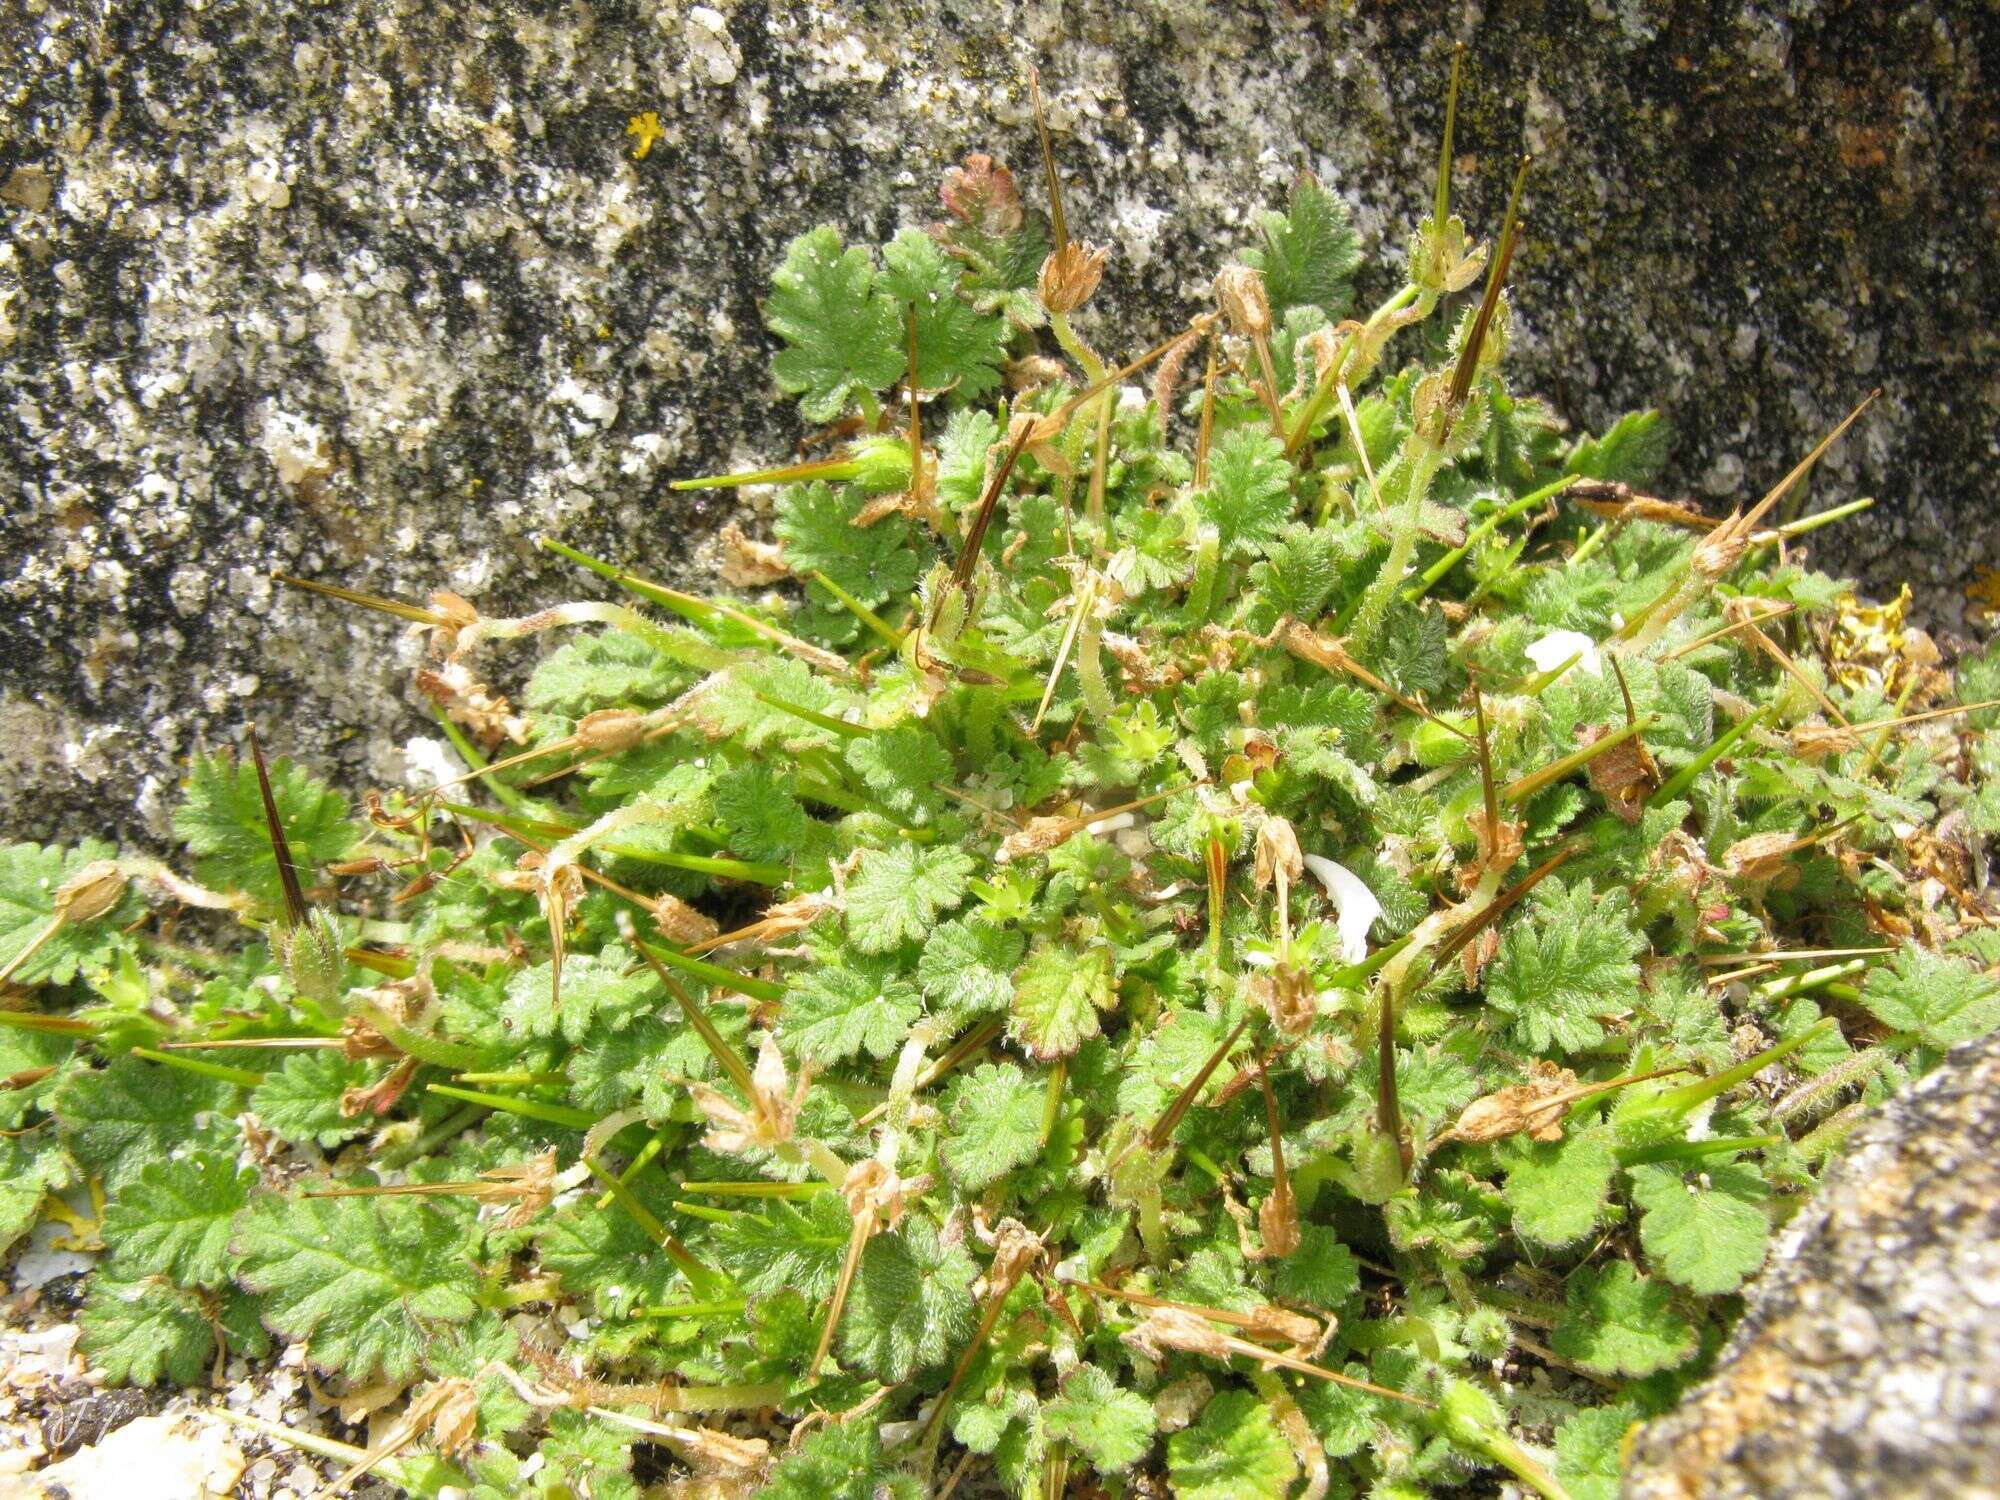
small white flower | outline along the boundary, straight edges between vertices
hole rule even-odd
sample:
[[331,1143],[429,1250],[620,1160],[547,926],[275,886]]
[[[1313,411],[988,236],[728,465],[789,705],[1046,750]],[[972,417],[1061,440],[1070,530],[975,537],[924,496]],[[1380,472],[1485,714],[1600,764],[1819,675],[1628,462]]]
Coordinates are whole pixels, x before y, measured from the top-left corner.
[[1370,888],[1355,874],[1333,860],[1317,855],[1304,855],[1304,864],[1325,888],[1336,909],[1338,930],[1341,938],[1343,962],[1351,964],[1362,962],[1367,957],[1367,935],[1374,921],[1382,915],[1382,908]]
[[1559,629],[1550,632],[1526,647],[1525,653],[1540,673],[1553,672],[1572,658],[1580,656],[1579,669],[1592,676],[1601,676],[1601,662],[1595,642],[1588,636],[1572,630]]

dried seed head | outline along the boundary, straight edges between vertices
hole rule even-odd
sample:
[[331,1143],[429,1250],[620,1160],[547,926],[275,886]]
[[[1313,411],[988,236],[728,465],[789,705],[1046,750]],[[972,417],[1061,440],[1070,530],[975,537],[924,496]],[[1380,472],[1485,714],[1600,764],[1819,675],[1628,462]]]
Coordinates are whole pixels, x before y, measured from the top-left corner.
[[1095,292],[1101,279],[1106,256],[1105,250],[1071,240],[1060,244],[1044,261],[1038,280],[1038,295],[1045,309],[1053,315],[1065,315],[1083,306]]
[[1733,879],[1769,882],[1788,870],[1787,857],[1811,842],[1782,831],[1774,831],[1749,836],[1734,843],[1722,855],[1722,867]]
[[1024,827],[1006,836],[993,857],[996,864],[1005,864],[1017,859],[1043,853],[1058,846],[1074,834],[1078,826],[1074,819],[1055,816],[1037,816],[1029,819]]
[[752,1099],[747,1110],[709,1084],[689,1083],[690,1097],[712,1124],[703,1145],[727,1155],[773,1150],[791,1141],[809,1081],[808,1075],[802,1072],[795,1089],[788,1090],[788,1076],[783,1058],[773,1039],[767,1035],[761,1044],[757,1063],[752,1073]]
[[1234,330],[1245,337],[1260,338],[1267,336],[1272,325],[1271,312],[1262,273],[1246,267],[1230,266],[1219,273],[1214,284],[1215,293]]
[[1486,1143],[1525,1131],[1536,1141],[1560,1141],[1565,1104],[1560,1097],[1576,1087],[1575,1073],[1545,1062],[1536,1063],[1529,1082],[1504,1088],[1469,1104],[1448,1134],[1451,1138],[1471,1144]]
[[1150,1308],[1142,1322],[1122,1335],[1122,1341],[1156,1362],[1162,1361],[1167,1351],[1184,1351],[1226,1361],[1234,1353],[1229,1340],[1215,1329],[1209,1321],[1194,1313],[1175,1307]]
[[1045,355],[1031,353],[1008,361],[1003,367],[1003,377],[1008,390],[1015,393],[1030,392],[1064,379],[1067,372],[1060,361]]
[[1018,1220],[1006,1218],[995,1228],[993,1254],[988,1274],[989,1286],[1002,1295],[1016,1284],[1020,1279],[1043,1255],[1044,1249],[1041,1239]]
[[127,878],[113,860],[99,860],[87,864],[58,886],[54,896],[53,914],[66,922],[86,922],[101,917],[117,906],[125,891]]
[[[1612,811],[1626,823],[1638,823],[1648,799],[1660,784],[1657,766],[1638,735],[1633,735],[1590,761],[1587,768],[1588,783],[1606,799]],[[1609,731],[1593,725],[1582,737],[1586,745],[1594,743]]]
[[[1248,1331],[1252,1337],[1262,1340],[1279,1340],[1296,1347],[1310,1349],[1317,1345],[1326,1330],[1314,1319],[1278,1306],[1266,1304],[1251,1310]],[[1268,1233],[1265,1241],[1269,1245]]]
[[478,1175],[488,1185],[477,1194],[483,1201],[510,1202],[511,1206],[498,1222],[501,1228],[520,1228],[554,1200],[556,1189],[556,1150],[550,1147],[523,1163],[492,1169]]
[[431,593],[428,599],[433,610],[444,617],[453,631],[465,629],[479,622],[480,616],[475,606],[463,597],[447,590],[439,590]]
[[449,1456],[459,1453],[471,1443],[476,1434],[478,1411],[477,1389],[471,1380],[452,1378],[442,1382],[435,1390],[436,1404],[430,1423],[431,1441],[441,1454]]
[[1831,726],[1816,720],[1795,727],[1790,735],[1793,752],[1802,759],[1816,762],[1834,754],[1854,748],[1858,738],[1851,729]]
[[633,710],[620,708],[605,708],[587,714],[577,722],[574,733],[578,745],[586,751],[609,754],[631,749],[640,743],[646,732],[645,717]]
[[868,1157],[851,1165],[840,1190],[852,1217],[859,1219],[869,1215],[879,1227],[892,1227],[902,1218],[906,1184],[893,1170],[877,1158]]
[[723,582],[733,587],[759,587],[780,581],[790,575],[778,544],[752,539],[736,521],[730,521],[718,535],[723,555],[718,571]]
[[1260,974],[1250,983],[1253,996],[1268,1014],[1274,1027],[1283,1036],[1296,1039],[1308,1031],[1317,1015],[1317,997],[1310,971],[1297,964],[1281,961],[1266,974]]
[[1270,817],[1263,820],[1256,835],[1253,872],[1253,882],[1259,890],[1267,888],[1276,880],[1282,881],[1282,889],[1299,880],[1304,874],[1304,859],[1293,824],[1281,817]]
[[1484,808],[1468,813],[1467,820],[1476,837],[1476,866],[1480,872],[1490,868],[1505,872],[1523,857],[1525,824],[1501,818],[1497,820],[1497,831],[1488,827]]
[[[1259,1208],[1259,1228],[1267,1254],[1281,1258],[1291,1255],[1301,1244],[1301,1232],[1298,1220],[1295,1198],[1287,1181],[1279,1180]],[[1293,1318],[1297,1316],[1283,1313],[1282,1317]],[[1274,1313],[1281,1313],[1279,1309],[1269,1309]],[[1294,1335],[1286,1334],[1289,1340]]]

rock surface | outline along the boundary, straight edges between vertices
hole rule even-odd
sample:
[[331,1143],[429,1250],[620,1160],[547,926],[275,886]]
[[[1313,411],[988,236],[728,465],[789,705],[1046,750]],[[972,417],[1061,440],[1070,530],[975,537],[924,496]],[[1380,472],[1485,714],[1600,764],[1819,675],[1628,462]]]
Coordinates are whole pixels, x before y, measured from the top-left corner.
[[1628,1500],[1776,1500],[1795,1496],[1847,1500],[1944,1495],[1969,1500],[2000,1496],[2000,1107],[2000,1035],[1958,1048],[1936,1071],[1857,1129],[1837,1165],[1776,1250],[1711,1381],[1636,1436],[1625,1489]]
[[[558,6],[384,0],[364,7],[216,0],[201,7],[21,0],[0,15],[0,828],[16,838],[111,832],[159,843],[185,757],[261,718],[268,741],[353,783],[394,778],[423,720],[408,700],[394,624],[272,589],[271,567],[412,597],[446,585],[503,611],[586,591],[530,543],[545,528],[663,574],[692,574],[723,504],[668,495],[666,479],[780,451],[799,434],[770,391],[757,298],[786,238],[822,218],[875,238],[932,215],[937,174],[969,149],[996,151],[1041,193],[1021,75],[1041,61],[1075,221],[1115,252],[1091,325],[1107,348],[1140,347],[1177,320],[1296,168],[1310,167],[1351,200],[1371,251],[1394,255],[1428,194],[1450,41],[1437,10],[1377,4],[910,0],[852,5],[598,0]],[[1882,502],[1831,557],[1885,588],[1906,572],[1949,625],[1964,581],[2000,553],[1991,507],[2000,417],[1999,120],[1990,106],[2000,14],[1978,0],[1674,7],[1661,0],[1557,0],[1469,14],[1458,204],[1490,234],[1516,153],[1541,155],[1518,265],[1522,373],[1582,425],[1661,403],[1682,431],[1672,483],[1723,504],[1760,491],[1874,384],[1887,395],[1822,469],[1815,504],[1873,492]]]

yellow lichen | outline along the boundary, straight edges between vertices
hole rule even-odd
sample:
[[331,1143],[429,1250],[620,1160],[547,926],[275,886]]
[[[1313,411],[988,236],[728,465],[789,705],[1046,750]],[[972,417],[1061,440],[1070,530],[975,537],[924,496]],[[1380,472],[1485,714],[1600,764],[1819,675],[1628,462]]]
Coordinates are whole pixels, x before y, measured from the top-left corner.
[[633,160],[644,160],[656,142],[667,134],[661,125],[657,112],[646,111],[630,117],[625,134],[634,138]]

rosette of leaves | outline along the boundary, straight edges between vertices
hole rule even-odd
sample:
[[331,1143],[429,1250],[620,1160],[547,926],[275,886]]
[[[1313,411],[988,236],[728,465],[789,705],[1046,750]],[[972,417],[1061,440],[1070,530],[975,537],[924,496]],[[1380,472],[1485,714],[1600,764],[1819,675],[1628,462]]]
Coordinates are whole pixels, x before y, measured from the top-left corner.
[[375,1463],[412,1493],[621,1495],[662,1473],[773,1495],[922,1495],[968,1467],[1015,1494],[1163,1482],[1182,1497],[1450,1491],[1491,1470],[1548,1494],[1611,1495],[1621,1434],[1702,1372],[1770,1242],[1854,1117],[1998,1019],[1991,901],[1972,882],[1998,814],[2000,656],[1945,671],[1923,649],[1829,656],[1846,587],[1809,569],[1771,508],[1719,520],[1650,493],[1668,436],[1650,413],[1578,439],[1505,380],[1506,295],[1434,216],[1412,247],[1410,288],[1367,314],[1348,303],[1358,250],[1339,198],[1309,180],[1265,216],[1225,300],[1144,357],[1086,309],[1039,307],[1035,271],[1071,241],[1024,208],[1010,173],[980,158],[947,181],[948,223],[871,248],[821,227],[787,252],[767,304],[779,383],[846,445],[776,474],[775,545],[742,540],[736,593],[687,594],[588,557],[577,599],[521,621],[483,620],[464,600],[392,605],[429,637],[431,683],[470,780],[361,801],[280,760],[268,780],[293,875],[348,948],[335,1001],[302,997],[272,950],[287,916],[258,783],[229,752],[196,760],[175,825],[190,855],[174,872],[131,857],[131,897],[74,923],[58,915],[61,883],[104,849],[0,852],[0,964],[57,924],[0,1009],[0,1236],[54,1212],[109,1247],[87,1290],[83,1348],[113,1382],[202,1384],[224,1359],[295,1341],[326,1382],[406,1388],[412,1419]]

